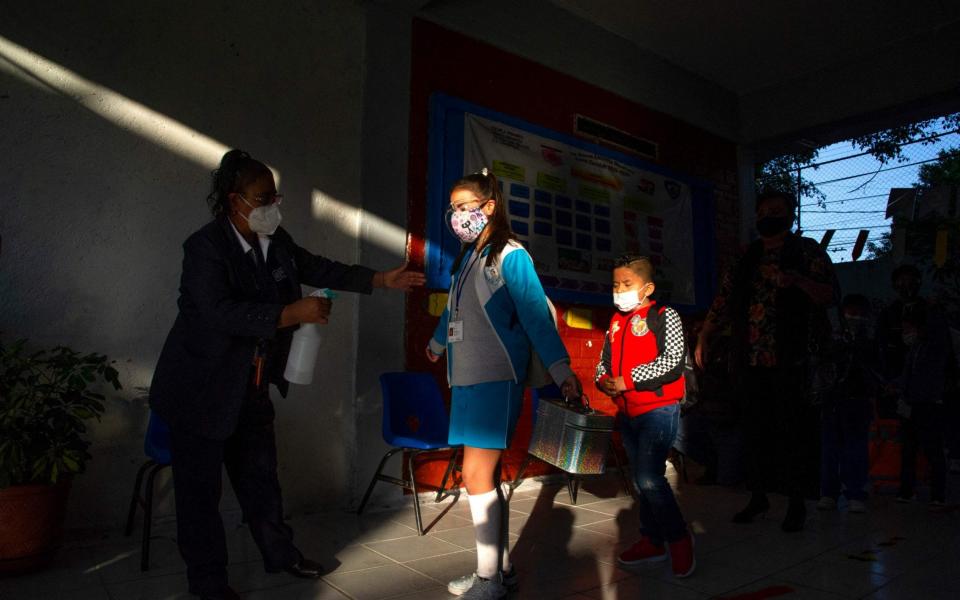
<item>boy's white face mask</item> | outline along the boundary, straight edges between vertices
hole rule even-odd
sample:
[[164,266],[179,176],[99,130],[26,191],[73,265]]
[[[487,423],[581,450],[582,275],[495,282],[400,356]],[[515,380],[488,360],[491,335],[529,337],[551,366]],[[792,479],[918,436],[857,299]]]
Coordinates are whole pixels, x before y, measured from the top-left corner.
[[640,305],[644,298],[641,298],[638,290],[630,290],[625,292],[613,294],[613,302],[621,312],[630,312]]

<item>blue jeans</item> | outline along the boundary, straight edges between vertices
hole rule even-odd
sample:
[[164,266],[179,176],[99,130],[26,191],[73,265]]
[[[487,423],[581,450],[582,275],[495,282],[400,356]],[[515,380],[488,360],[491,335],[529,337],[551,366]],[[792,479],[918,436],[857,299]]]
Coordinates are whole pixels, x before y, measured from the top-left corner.
[[679,423],[679,405],[675,404],[654,410],[632,418],[621,415],[618,423],[622,438],[623,444],[629,460],[634,485],[639,495],[639,507],[641,523],[641,534],[648,537],[655,544],[678,541],[688,534],[686,525],[670,486],[665,477],[666,459],[675,439]]
[[868,449],[869,429],[872,418],[872,409],[868,400],[862,399],[843,399],[822,406],[821,437],[821,495],[837,499],[842,491],[848,500],[864,501],[867,497],[866,489],[869,468]]

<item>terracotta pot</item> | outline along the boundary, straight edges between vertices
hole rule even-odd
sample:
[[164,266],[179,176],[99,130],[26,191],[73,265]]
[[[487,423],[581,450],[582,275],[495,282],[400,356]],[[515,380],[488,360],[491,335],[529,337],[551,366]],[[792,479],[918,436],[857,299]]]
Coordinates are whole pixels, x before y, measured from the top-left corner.
[[43,567],[52,559],[61,541],[67,501],[71,485],[71,478],[62,478],[56,485],[38,484],[18,485],[0,490],[0,536],[0,574],[19,573]]

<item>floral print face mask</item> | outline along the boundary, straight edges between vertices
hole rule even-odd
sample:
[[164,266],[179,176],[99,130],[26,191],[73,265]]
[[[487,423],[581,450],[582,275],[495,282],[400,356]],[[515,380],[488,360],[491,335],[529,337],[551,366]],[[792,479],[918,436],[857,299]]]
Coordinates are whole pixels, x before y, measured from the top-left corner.
[[447,222],[453,234],[464,243],[471,243],[475,241],[488,223],[487,216],[483,213],[482,208],[479,207],[467,210],[459,210],[449,209]]

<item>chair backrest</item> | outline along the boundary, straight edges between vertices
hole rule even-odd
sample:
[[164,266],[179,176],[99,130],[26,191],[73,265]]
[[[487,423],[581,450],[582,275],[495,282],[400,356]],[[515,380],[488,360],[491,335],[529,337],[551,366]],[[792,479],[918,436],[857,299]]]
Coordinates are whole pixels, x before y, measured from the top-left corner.
[[147,456],[159,464],[171,464],[170,443],[170,433],[169,428],[165,421],[151,411],[149,418],[148,426],[144,442],[144,451]]
[[449,416],[434,376],[428,373],[408,372],[383,373],[380,378],[383,401],[382,429],[384,440],[392,445],[392,439],[398,436],[427,439],[446,439],[449,427]]

